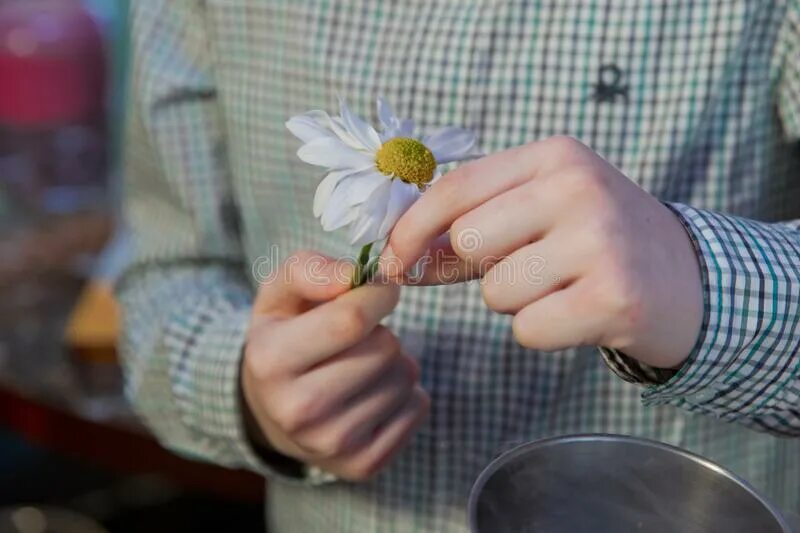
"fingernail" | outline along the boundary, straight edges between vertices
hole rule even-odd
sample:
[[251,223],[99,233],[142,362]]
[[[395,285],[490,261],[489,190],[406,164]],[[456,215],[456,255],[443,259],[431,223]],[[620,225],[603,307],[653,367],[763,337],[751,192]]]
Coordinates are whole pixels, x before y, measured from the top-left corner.
[[431,260],[431,252],[429,248],[413,266],[405,277],[406,283],[411,284],[420,282],[424,277],[428,264]]
[[394,253],[390,245],[387,244],[381,253],[379,258],[378,271],[382,278],[393,280],[397,280],[402,277],[403,273],[402,265],[399,259]]

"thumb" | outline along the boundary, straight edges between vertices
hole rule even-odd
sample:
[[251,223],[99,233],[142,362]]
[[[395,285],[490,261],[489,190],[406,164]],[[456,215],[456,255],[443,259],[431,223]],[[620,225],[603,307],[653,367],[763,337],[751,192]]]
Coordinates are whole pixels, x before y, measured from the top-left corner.
[[337,260],[313,251],[300,251],[287,258],[280,268],[261,284],[253,308],[254,314],[267,315],[286,318],[303,313],[319,303],[331,300],[344,293],[350,289],[355,267],[349,260]]

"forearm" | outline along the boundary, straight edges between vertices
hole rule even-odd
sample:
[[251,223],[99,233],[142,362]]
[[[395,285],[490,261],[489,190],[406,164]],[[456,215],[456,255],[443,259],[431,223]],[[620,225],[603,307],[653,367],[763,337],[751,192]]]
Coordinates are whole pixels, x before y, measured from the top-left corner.
[[221,120],[202,4],[194,0],[140,0],[131,6],[133,65],[125,147],[125,216],[133,234],[134,260],[116,289],[125,315],[120,349],[125,361],[128,394],[134,406],[165,446],[185,454],[226,465],[264,470],[245,434],[239,390],[239,369],[252,302],[252,292],[239,235],[229,216],[233,201]]
[[234,467],[246,467],[260,471],[260,462],[246,439],[238,390],[238,370],[248,322],[251,297],[247,286],[236,273],[235,266],[203,265],[136,266],[122,279],[117,291],[124,310],[123,334],[120,345],[126,368],[126,392],[137,410],[164,445],[182,454]]

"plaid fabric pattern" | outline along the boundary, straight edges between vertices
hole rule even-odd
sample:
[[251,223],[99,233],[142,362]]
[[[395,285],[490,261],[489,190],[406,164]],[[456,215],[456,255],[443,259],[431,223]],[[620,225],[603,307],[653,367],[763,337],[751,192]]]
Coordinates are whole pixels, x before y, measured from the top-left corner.
[[[692,450],[732,468],[790,512],[800,513],[800,440],[778,436],[800,437],[800,229],[791,220],[800,218],[800,3],[793,0],[716,0],[643,2],[632,0],[138,0],[133,3],[134,81],[127,147],[127,216],[136,238],[137,256],[118,288],[125,312],[124,352],[130,398],[162,441],[177,452],[270,475],[269,517],[273,531],[464,531],[466,495],[481,469],[499,453],[532,438],[579,432],[613,432],[654,438]],[[257,273],[269,272],[294,250],[311,248],[334,256],[353,255],[343,235],[323,233],[310,211],[318,174],[294,156],[298,145],[282,126],[288,116],[313,108],[333,109],[337,92],[347,97],[354,110],[375,120],[374,97],[382,95],[426,130],[437,124],[456,124],[475,130],[486,153],[556,134],[570,134],[582,140],[679,213],[702,261],[706,311],[703,332],[687,364],[673,375],[639,367],[619,353],[604,351],[613,373],[592,348],[543,353],[523,349],[513,341],[509,319],[486,310],[477,283],[404,290],[399,306],[386,322],[421,363],[423,383],[434,399],[429,420],[386,472],[364,484],[287,479],[260,462],[244,438],[237,390],[238,370]],[[644,390],[618,377],[631,380],[651,383]]]

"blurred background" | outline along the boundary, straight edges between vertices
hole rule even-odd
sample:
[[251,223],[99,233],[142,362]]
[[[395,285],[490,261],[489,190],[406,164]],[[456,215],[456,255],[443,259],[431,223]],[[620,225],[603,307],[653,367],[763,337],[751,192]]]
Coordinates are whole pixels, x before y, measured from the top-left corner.
[[110,288],[126,255],[126,234],[118,223],[120,186],[119,166],[127,52],[127,5],[130,0],[0,0],[0,532],[54,533],[95,532],[263,531],[263,482],[257,477],[176,458],[160,447],[135,418],[123,398],[121,373],[114,347],[119,319]]

